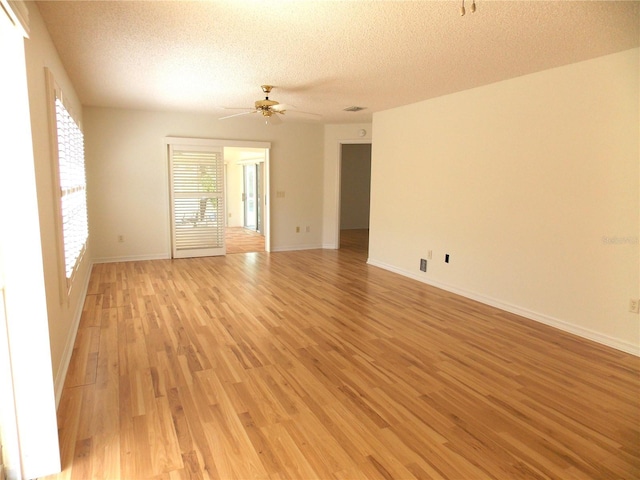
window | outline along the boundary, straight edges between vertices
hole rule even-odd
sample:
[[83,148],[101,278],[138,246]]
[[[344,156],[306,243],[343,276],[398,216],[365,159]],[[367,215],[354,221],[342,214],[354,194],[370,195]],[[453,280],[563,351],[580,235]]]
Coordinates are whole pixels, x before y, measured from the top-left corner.
[[55,113],[55,131],[53,136],[54,178],[59,184],[55,185],[56,195],[56,206],[58,210],[58,227],[61,247],[60,256],[60,266],[64,267],[66,294],[70,290],[76,271],[85,251],[88,237],[88,232],[84,146],[84,136],[79,126],[67,108],[61,90],[54,82],[50,72],[48,72]]

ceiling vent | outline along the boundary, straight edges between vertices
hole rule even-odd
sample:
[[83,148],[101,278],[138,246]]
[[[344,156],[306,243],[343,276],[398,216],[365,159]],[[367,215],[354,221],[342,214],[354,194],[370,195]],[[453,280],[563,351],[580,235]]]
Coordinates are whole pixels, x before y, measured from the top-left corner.
[[354,106],[349,106],[351,107],[344,108],[343,111],[352,112],[357,112],[366,109],[366,107]]

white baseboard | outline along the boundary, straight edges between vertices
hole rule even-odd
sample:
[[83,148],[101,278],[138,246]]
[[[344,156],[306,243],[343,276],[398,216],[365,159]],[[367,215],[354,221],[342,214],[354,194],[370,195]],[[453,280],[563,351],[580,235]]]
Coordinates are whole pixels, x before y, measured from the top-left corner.
[[161,253],[163,254],[155,254],[139,255],[116,257],[104,257],[92,259],[94,264],[101,263],[111,263],[128,262],[135,261],[158,260],[171,259],[171,254]]
[[300,245],[280,246],[271,248],[271,252],[280,252],[295,251],[304,250],[321,249],[323,248],[322,244],[308,244],[306,245]]
[[60,365],[54,383],[54,387],[56,411],[59,405],[63,389],[75,342],[80,322],[87,293],[93,265],[93,262],[89,268],[80,293],[77,306],[73,316],[71,330],[69,333],[63,352]]
[[633,355],[640,356],[640,346],[605,335],[595,331],[536,312],[483,295],[440,282],[434,281],[409,271],[398,268],[370,258],[366,262],[374,266],[408,277],[429,285],[479,302],[538,322],[601,344]]

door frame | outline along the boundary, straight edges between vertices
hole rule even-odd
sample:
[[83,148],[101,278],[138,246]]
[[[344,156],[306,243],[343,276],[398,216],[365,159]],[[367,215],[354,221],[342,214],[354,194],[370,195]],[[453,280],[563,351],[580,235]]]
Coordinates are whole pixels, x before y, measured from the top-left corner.
[[[255,148],[260,148],[265,149],[264,172],[264,201],[265,207],[263,211],[264,232],[265,242],[265,251],[269,252],[271,243],[270,240],[270,203],[270,156],[271,142],[215,139],[180,137],[173,137],[169,136],[164,138],[165,149],[168,154],[170,144],[175,144],[195,146],[207,146],[218,147]],[[169,208],[167,212],[169,223],[169,238],[171,238],[171,214]],[[166,190],[171,194],[170,175]],[[226,183],[226,168],[224,172]]]
[[364,138],[360,139],[354,139],[338,140],[337,149],[338,148],[336,178],[336,189],[335,187],[336,194],[334,222],[335,234],[335,248],[340,250],[340,245],[341,201],[341,182],[342,164],[343,160],[342,155],[343,145],[358,144],[372,144],[372,140],[369,138]]

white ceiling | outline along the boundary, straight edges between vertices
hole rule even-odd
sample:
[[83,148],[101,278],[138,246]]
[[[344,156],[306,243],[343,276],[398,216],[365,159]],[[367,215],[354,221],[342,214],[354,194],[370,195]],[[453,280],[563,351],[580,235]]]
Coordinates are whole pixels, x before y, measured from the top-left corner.
[[[471,0],[466,0],[467,14],[461,18],[459,1],[311,0],[215,0],[209,1],[41,1],[37,4],[66,69],[84,105],[156,110],[204,112],[222,116],[238,112],[221,107],[250,107],[263,96],[260,84],[276,85],[270,98],[302,110],[322,114],[318,121],[325,123],[370,122],[371,113],[639,46],[640,42],[640,1],[499,1],[477,0],[477,12],[470,13]],[[361,113],[348,113],[342,109],[355,105],[366,107]],[[255,114],[226,121],[243,122]]]

